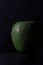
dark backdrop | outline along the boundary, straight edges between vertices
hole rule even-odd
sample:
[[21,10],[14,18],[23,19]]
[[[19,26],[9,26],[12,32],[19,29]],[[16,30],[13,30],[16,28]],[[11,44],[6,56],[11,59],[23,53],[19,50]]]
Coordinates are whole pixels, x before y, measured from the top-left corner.
[[[41,0],[0,0],[0,65],[10,65],[8,64],[13,65],[21,65],[22,64],[23,65],[24,64],[28,65],[30,61],[28,60],[31,60],[29,55],[28,54],[24,54],[18,53],[14,47],[13,46],[10,35],[11,29],[11,28],[16,21],[21,20],[34,20],[39,22],[36,22],[40,24],[39,29],[40,27],[40,32],[41,32],[40,36],[42,36],[40,42],[41,40],[40,45],[41,45],[39,50],[36,54],[32,56],[32,63],[30,64],[34,65],[38,65],[38,64],[42,65],[43,63],[42,59],[43,61],[43,45],[42,44],[43,40],[42,42],[43,36],[42,37],[43,33],[43,1]],[[21,61],[21,64],[20,63]]]

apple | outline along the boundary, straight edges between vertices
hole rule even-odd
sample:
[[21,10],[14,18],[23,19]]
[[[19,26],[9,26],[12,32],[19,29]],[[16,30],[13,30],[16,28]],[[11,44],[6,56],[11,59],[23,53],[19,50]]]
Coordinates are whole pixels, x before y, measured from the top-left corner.
[[[25,52],[29,51],[28,52],[32,51],[34,47],[34,42],[33,44],[31,39],[30,41],[32,31],[31,33],[30,31],[32,30],[30,30],[32,25],[35,23],[32,21],[19,21],[17,22],[12,26],[11,33],[11,37],[13,44],[17,51],[22,52],[23,52],[27,51]],[[33,37],[32,36],[32,38],[33,38]]]

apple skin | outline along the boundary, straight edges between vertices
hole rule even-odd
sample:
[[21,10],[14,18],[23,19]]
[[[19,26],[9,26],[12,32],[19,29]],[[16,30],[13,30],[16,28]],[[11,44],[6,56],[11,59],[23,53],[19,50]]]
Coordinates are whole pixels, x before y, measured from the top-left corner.
[[[29,52],[33,50],[32,44],[30,42],[30,29],[33,23],[33,21],[20,21],[16,23],[15,23],[12,28],[11,33],[11,37],[13,44],[17,51],[22,52],[26,52],[24,51],[28,52],[27,51]],[[34,44],[33,45],[34,47]]]

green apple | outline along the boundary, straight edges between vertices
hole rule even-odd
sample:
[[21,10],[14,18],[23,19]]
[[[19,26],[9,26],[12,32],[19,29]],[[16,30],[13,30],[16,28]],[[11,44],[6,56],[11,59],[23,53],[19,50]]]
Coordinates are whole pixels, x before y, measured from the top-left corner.
[[11,32],[11,37],[13,44],[17,51],[21,52],[28,51],[32,51],[33,47],[31,47],[35,45],[33,44],[32,44],[30,40],[31,34],[30,35],[31,31],[30,33],[31,26],[32,26],[34,22],[32,21],[18,21],[20,22],[16,22],[13,26]]

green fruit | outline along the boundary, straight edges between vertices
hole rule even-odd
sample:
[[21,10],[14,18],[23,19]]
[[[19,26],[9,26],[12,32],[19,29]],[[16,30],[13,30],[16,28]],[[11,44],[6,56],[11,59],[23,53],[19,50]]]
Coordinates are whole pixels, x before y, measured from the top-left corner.
[[32,48],[31,46],[33,45],[30,43],[30,29],[33,23],[33,21],[20,21],[16,23],[15,23],[12,28],[11,33],[11,37],[13,44],[15,47],[17,51],[21,52],[28,51],[32,51],[33,46]]

